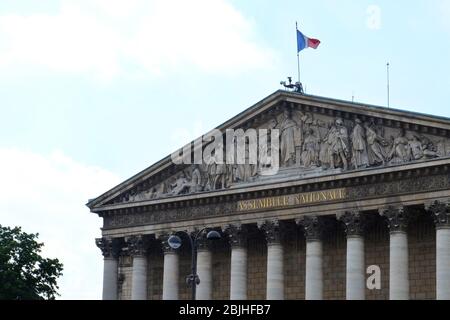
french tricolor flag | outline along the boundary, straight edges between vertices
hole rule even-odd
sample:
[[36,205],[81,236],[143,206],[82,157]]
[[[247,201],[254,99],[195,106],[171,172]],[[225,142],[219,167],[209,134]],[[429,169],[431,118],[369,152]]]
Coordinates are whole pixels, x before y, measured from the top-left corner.
[[298,29],[297,31],[297,44],[298,52],[299,52],[307,48],[310,48],[317,49],[321,42],[317,39],[309,38],[301,33]]

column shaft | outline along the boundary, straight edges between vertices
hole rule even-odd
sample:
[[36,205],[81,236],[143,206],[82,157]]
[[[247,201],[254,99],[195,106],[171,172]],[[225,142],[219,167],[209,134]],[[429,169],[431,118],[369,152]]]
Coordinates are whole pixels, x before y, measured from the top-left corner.
[[409,300],[409,273],[408,250],[408,240],[406,232],[391,232],[390,237],[390,300]]
[[267,300],[284,300],[284,284],[283,251],[283,246],[279,243],[268,244],[267,265]]
[[179,289],[178,285],[179,281],[179,257],[177,253],[172,251],[168,251],[164,253],[164,260],[163,283],[163,300],[179,300]]
[[200,284],[197,286],[196,297],[197,300],[212,300],[212,252],[208,249],[202,249],[197,252],[197,273],[200,279]]
[[104,260],[103,286],[103,291],[102,300],[117,300],[117,294],[118,288],[117,284],[118,274],[118,259],[111,257],[105,257]]
[[437,229],[436,240],[436,290],[437,300],[450,300],[450,227]]
[[132,279],[132,283],[131,300],[147,300],[147,260],[145,256],[135,256],[133,259]]
[[247,249],[240,247],[232,247],[231,254],[231,268],[230,291],[230,300],[247,300]]
[[360,236],[352,236],[347,238],[347,246],[346,269],[346,300],[365,300],[365,263],[364,242],[364,238]]
[[319,240],[308,240],[306,246],[306,269],[305,300],[323,300],[323,271],[322,254],[323,256],[322,242]]
[[117,281],[118,263],[117,259],[111,257],[109,258],[105,258],[103,262],[103,300],[117,300]]
[[96,244],[102,252],[104,258],[103,281],[103,285],[102,300],[118,300],[118,260],[121,249],[122,244],[120,239],[115,239],[104,237],[95,240]]

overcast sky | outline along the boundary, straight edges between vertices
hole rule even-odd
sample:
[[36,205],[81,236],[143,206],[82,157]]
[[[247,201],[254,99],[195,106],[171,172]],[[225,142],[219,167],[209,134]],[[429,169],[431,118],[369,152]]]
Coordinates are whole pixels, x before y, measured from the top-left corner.
[[101,299],[102,257],[93,240],[100,234],[101,221],[84,206],[86,202],[164,157],[185,143],[218,125],[279,89],[279,81],[297,73],[295,22],[297,20],[303,33],[323,41],[318,50],[309,49],[301,53],[302,79],[308,93],[335,98],[358,101],[380,105],[386,105],[386,61],[391,62],[391,107],[450,117],[450,0],[383,1],[325,0],[308,1],[226,0],[0,0],[0,225],[22,226],[26,232],[40,232],[47,256],[59,258],[64,264],[64,274],[59,284],[62,299]]

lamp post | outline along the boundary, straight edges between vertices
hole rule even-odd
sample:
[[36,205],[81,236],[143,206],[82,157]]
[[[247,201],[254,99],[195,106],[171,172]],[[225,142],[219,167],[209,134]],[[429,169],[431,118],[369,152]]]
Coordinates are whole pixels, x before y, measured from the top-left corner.
[[[196,289],[200,282],[199,276],[197,274],[197,252],[198,240],[203,237],[207,227],[195,233],[191,234],[184,231],[180,231],[168,238],[168,243],[171,248],[175,250],[179,249],[182,245],[182,239],[176,234],[182,234],[186,235],[189,239],[191,247],[191,255],[192,253],[191,262],[191,274],[187,276],[186,281],[189,287],[191,285],[191,299],[196,301]],[[206,236],[206,240],[218,240],[222,238],[219,232],[213,230],[208,232]]]

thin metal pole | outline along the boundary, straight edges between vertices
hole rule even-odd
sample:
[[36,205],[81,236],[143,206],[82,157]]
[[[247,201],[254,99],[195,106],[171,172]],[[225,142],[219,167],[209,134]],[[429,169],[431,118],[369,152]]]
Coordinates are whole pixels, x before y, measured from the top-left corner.
[[388,61],[387,66],[387,105],[389,109],[390,107],[390,64]]
[[[298,82],[301,83],[300,65],[299,53],[298,48],[298,38],[297,41],[297,57],[298,73]],[[296,38],[298,35],[298,24],[296,21]]]
[[191,264],[191,268],[193,280],[191,284],[191,297],[193,301],[196,300],[196,291],[197,283],[196,285],[197,271],[197,241],[196,236],[194,240],[192,235],[189,236],[191,243],[192,253]]

